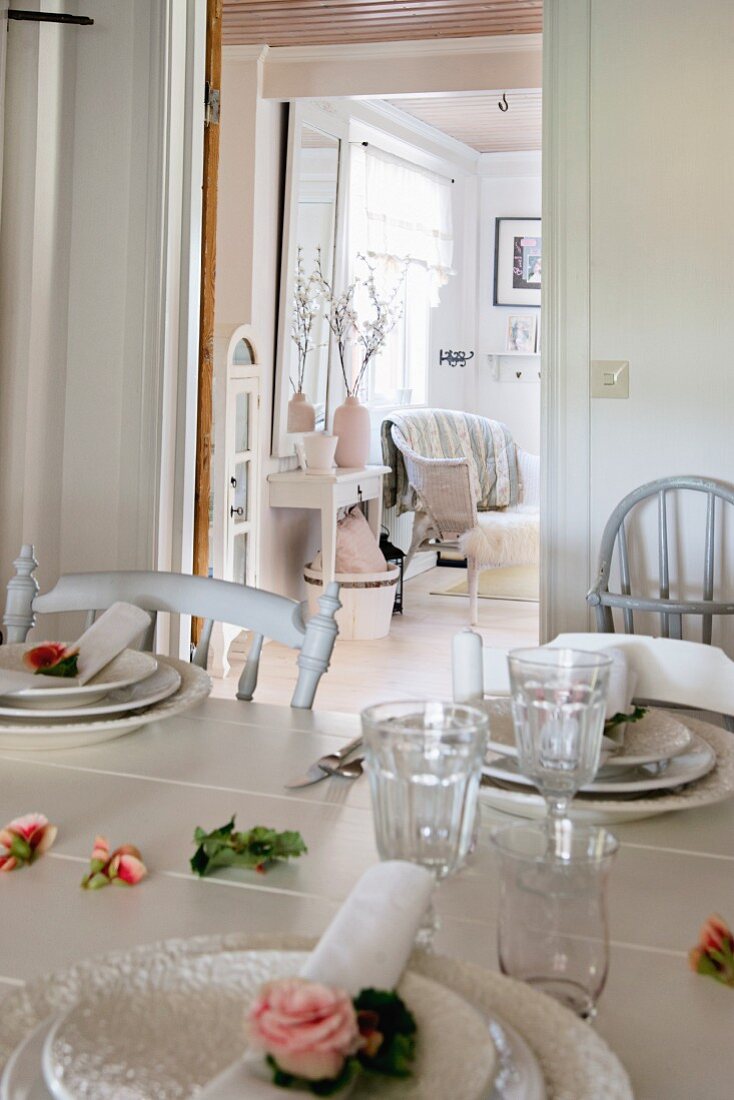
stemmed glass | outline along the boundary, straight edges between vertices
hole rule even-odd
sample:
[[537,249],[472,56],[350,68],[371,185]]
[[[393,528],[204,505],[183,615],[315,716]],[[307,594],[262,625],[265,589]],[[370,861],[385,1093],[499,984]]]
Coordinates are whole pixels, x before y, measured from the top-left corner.
[[[375,705],[361,712],[372,800],[377,847],[381,858],[405,860],[419,864],[431,871],[438,882],[460,869],[471,847],[479,787],[488,734],[488,720],[485,712],[470,706],[433,701],[412,701]],[[426,913],[416,943],[429,949],[439,924],[432,905]]]
[[558,823],[567,817],[569,803],[579,789],[591,782],[598,769],[603,733],[611,657],[601,654],[561,648],[542,647],[510,651],[508,658],[510,676],[512,713],[518,751],[518,767],[537,787],[547,804],[549,831],[553,831]]

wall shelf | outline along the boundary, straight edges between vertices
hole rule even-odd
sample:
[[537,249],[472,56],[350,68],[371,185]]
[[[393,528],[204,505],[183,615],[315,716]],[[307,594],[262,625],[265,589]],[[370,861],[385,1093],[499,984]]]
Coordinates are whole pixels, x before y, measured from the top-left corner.
[[540,352],[501,351],[486,352],[492,377],[495,381],[508,382],[537,382],[540,378],[540,363],[533,363],[526,366],[514,365],[511,370],[502,371],[501,364],[503,359],[513,359],[540,360]]

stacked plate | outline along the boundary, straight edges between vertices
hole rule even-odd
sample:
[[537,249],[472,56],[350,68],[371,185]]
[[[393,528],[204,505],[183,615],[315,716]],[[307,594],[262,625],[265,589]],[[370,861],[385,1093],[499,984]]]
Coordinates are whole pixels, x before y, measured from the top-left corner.
[[[684,721],[667,711],[651,708],[639,722],[628,724],[622,736],[604,737],[600,767],[593,782],[579,793],[572,803],[571,816],[580,820],[600,822],[638,819],[660,813],[721,800],[734,794],[734,751],[725,732],[688,718]],[[509,700],[487,702],[490,718],[490,738],[482,789],[483,798],[497,808],[522,817],[540,817],[545,815],[545,804],[531,781],[520,771]]]
[[[208,676],[200,669],[184,662],[125,649],[85,685],[38,675],[38,685],[12,694],[0,695],[0,749],[54,749],[86,746],[115,738],[149,723],[185,710],[207,696],[211,686]],[[0,646],[0,670],[25,671],[22,660],[26,645]]]
[[[0,1100],[170,1100],[193,1097],[245,1051],[242,1021],[245,1006],[264,981],[299,973],[307,955],[282,945],[292,938],[226,936],[147,946],[79,965],[8,995],[4,1002],[4,1024],[0,1039]],[[544,1100],[553,1095],[574,1100],[631,1100],[631,1088],[622,1066],[598,1035],[555,1002],[520,982],[445,958],[415,954],[399,988],[416,1015],[418,1026],[417,1065],[410,1081],[361,1080],[349,1095],[355,1100],[381,1097],[412,1100]],[[202,1035],[217,1035],[217,1042],[202,1042]]]

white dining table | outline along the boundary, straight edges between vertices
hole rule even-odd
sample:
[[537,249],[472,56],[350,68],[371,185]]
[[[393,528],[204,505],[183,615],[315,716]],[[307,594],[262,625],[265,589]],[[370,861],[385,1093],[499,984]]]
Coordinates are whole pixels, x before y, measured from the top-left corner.
[[[33,866],[0,876],[0,992],[93,955],[169,938],[223,932],[320,934],[363,871],[377,860],[367,780],[328,779],[300,790],[284,790],[283,781],[304,772],[311,762],[357,734],[360,722],[356,716],[210,698],[194,710],[96,747],[52,752],[0,752],[0,824],[29,811],[42,811],[59,829],[55,847]],[[610,881],[611,965],[595,1026],[626,1066],[638,1100],[729,1100],[734,1093],[734,991],[689,971],[686,957],[706,916],[715,911],[734,923],[734,799],[726,803],[614,827],[622,845]],[[442,923],[435,946],[441,952],[496,970],[497,870],[487,840],[490,829],[509,819],[484,807],[479,846],[468,868],[437,890],[437,907]],[[239,829],[258,824],[302,831],[309,854],[262,874],[233,869],[199,880],[189,870],[194,826],[213,829],[236,814]],[[107,836],[113,846],[131,842],[139,847],[151,874],[138,887],[82,891],[79,886],[97,833]]]

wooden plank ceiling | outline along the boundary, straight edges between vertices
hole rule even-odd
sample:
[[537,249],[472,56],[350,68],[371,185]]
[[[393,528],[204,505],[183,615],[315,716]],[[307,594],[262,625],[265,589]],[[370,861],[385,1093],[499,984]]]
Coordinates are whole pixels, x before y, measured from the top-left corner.
[[230,44],[267,44],[273,46],[344,44],[387,41],[433,39],[533,33],[542,31],[542,0],[224,0],[223,21],[223,42]]
[[542,89],[530,89],[506,92],[508,111],[504,112],[497,107],[503,96],[502,90],[474,95],[437,96],[390,99],[390,104],[480,152],[541,150],[542,114]]

